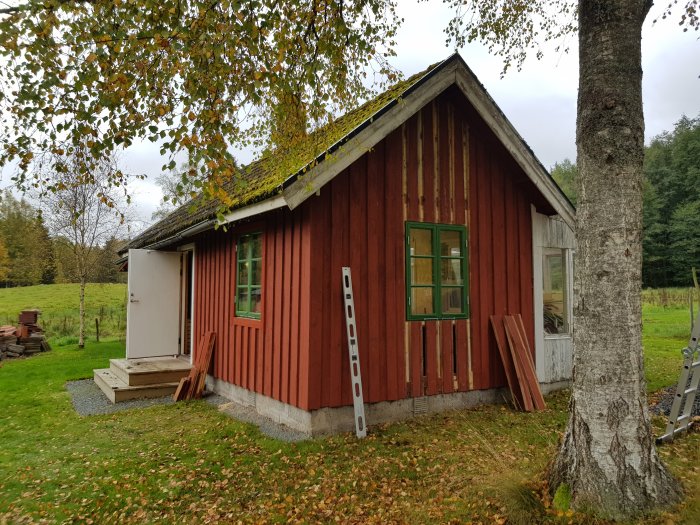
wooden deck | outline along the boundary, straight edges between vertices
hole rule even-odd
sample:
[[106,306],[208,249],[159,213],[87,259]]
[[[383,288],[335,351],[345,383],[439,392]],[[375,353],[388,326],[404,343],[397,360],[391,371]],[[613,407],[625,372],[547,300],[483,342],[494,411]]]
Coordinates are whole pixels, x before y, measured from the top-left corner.
[[94,370],[94,378],[95,382],[113,403],[132,399],[162,397],[174,393],[181,378],[189,374],[191,367],[188,358],[164,357],[157,357],[153,358],[125,359],[110,359],[110,368]]

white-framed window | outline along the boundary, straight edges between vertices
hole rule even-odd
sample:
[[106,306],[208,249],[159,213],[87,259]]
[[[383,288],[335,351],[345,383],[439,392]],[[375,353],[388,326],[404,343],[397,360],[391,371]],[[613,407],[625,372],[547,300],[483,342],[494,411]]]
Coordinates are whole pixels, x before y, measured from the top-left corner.
[[567,250],[560,248],[544,248],[542,266],[543,318],[545,335],[556,335],[569,334],[570,330],[568,286],[568,277],[569,267],[567,259]]

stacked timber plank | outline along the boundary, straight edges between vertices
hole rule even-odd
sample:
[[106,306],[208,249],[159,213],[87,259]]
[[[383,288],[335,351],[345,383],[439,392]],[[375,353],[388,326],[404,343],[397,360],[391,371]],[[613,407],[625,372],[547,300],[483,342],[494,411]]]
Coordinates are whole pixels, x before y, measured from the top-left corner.
[[517,408],[524,411],[543,410],[546,406],[537,378],[534,364],[521,315],[517,314],[502,316],[494,315],[490,316],[491,325],[504,368],[507,380],[514,404]]
[[10,325],[0,326],[0,359],[9,358],[14,358],[32,355],[37,353],[51,350],[49,345],[44,336],[43,331],[38,324],[38,316],[40,312],[37,310],[23,310],[19,316],[19,323],[17,327]]
[[176,401],[200,398],[204,390],[206,377],[211,364],[216,336],[215,332],[206,332],[204,336],[201,340],[195,357],[196,361],[190,372],[189,376],[181,379],[176,391],[173,395],[173,399]]
[[187,360],[175,357],[153,357],[151,358],[125,359],[111,359],[109,368],[94,370],[94,381],[112,403],[116,403],[141,398],[154,398],[172,395],[178,387],[178,382],[190,372],[191,366]]

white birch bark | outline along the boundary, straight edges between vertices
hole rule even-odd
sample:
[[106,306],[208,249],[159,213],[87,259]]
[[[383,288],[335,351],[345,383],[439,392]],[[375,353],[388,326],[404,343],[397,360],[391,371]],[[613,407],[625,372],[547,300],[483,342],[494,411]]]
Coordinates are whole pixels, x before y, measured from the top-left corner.
[[579,36],[580,72],[577,129],[578,166],[577,249],[575,262],[574,351],[574,373],[569,420],[562,446],[551,473],[552,491],[564,483],[569,486],[574,505],[611,518],[623,519],[642,514],[656,506],[675,502],[679,496],[678,485],[659,460],[655,449],[647,403],[641,334],[642,194],[642,172],[644,129],[641,90],[641,28],[651,3],[646,0],[580,0],[579,5]]

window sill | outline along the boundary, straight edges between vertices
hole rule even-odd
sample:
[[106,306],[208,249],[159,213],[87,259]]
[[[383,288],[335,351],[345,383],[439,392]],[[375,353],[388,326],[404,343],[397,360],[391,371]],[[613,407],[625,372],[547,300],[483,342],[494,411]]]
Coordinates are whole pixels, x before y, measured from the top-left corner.
[[570,339],[572,338],[572,334],[568,333],[569,334],[545,334],[544,339],[547,340],[559,340]]

